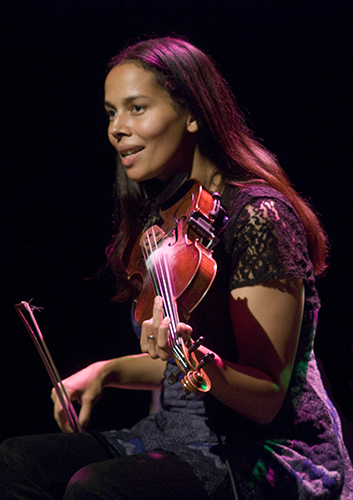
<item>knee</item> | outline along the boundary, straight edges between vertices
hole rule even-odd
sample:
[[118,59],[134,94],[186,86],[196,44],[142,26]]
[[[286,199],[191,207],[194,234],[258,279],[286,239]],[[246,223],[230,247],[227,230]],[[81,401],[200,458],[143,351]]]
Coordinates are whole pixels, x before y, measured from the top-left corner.
[[[105,488],[104,481],[100,474],[95,469],[95,465],[89,465],[82,468],[74,474],[68,483],[63,500],[96,500],[102,498],[106,498],[104,495]],[[119,497],[114,496],[114,499],[119,500]]]
[[43,465],[46,461],[45,451],[47,445],[46,441],[42,441],[40,436],[21,436],[9,438],[2,442],[0,446],[0,470],[13,469],[19,474],[26,476],[28,472],[37,472],[41,475],[43,475],[42,471]]
[[0,444],[0,463],[2,466],[14,464],[17,466],[22,462],[26,462],[26,446],[23,446],[21,438],[13,437],[15,438],[9,438],[4,441]]
[[16,491],[16,498],[24,498],[22,489],[27,477],[29,476],[28,471],[29,465],[34,456],[27,455],[26,450],[22,448],[19,438],[9,438],[1,443],[0,448],[0,466],[1,498],[14,498],[14,494]]

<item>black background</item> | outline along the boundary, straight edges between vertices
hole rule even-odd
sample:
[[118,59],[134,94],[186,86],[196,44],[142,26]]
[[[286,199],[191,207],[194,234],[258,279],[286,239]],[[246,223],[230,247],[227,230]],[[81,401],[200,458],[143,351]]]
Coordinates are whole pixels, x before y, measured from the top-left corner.
[[[353,3],[349,0],[256,0],[210,1],[64,0],[6,0],[1,3],[2,37],[1,94],[2,121],[0,255],[1,285],[0,380],[1,438],[12,435],[56,430],[49,396],[51,385],[33,344],[12,307],[15,303],[33,298],[33,303],[44,308],[38,319],[51,352],[63,377],[95,360],[135,352],[139,348],[130,327],[127,307],[110,303],[113,285],[109,276],[93,277],[104,261],[104,250],[111,232],[111,189],[114,173],[114,156],[106,137],[106,123],[102,105],[106,62],[125,45],[147,35],[183,34],[214,58],[236,94],[239,104],[258,135],[277,156],[298,190],[312,202],[321,216],[332,245],[331,263],[327,276],[318,283],[323,305],[315,350],[325,366],[335,397],[346,417],[353,420],[352,394],[349,383],[353,379],[351,279],[352,145],[352,35]],[[95,426],[99,428],[129,425],[148,412],[149,396],[123,391],[110,391],[109,397],[104,396],[95,413]],[[350,441],[349,425],[346,421],[346,441]]]

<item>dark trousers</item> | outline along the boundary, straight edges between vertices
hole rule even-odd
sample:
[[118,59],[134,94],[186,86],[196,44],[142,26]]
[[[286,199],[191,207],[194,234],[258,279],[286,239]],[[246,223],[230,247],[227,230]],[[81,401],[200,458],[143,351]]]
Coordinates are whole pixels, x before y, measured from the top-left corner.
[[205,492],[189,465],[179,460],[175,454],[159,451],[124,457],[116,456],[96,438],[89,433],[77,434],[57,434],[26,436],[7,439],[0,447],[0,500],[98,500],[177,500],[206,499]]

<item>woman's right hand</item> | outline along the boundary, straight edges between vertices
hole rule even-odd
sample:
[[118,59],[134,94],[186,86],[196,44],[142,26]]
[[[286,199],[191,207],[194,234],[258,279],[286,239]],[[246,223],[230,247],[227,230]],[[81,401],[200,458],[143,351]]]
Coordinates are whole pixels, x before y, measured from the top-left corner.
[[[101,397],[104,377],[101,371],[109,361],[103,361],[92,364],[62,381],[70,401],[77,401],[81,406],[78,420],[79,428],[83,431],[87,428],[93,407]],[[55,389],[53,387],[51,394],[52,399],[54,403],[54,417],[60,428],[63,432],[70,433],[75,432],[70,426],[68,422]]]

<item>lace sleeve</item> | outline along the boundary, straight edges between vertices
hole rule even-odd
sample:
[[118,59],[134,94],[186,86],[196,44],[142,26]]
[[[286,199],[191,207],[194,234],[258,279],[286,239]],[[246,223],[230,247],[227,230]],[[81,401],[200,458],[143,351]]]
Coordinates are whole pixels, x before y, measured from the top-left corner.
[[232,268],[230,282],[230,289],[263,283],[288,276],[306,279],[311,273],[311,263],[308,257],[305,234],[301,222],[291,206],[280,199],[265,197],[254,199],[246,204],[231,218],[227,228],[226,247],[232,259]]

